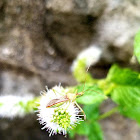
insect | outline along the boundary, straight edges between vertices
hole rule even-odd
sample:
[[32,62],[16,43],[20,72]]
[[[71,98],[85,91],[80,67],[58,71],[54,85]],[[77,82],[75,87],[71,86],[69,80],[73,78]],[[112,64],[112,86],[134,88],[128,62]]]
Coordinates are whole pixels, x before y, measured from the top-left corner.
[[84,91],[78,93],[76,89],[76,94],[72,93],[67,93],[66,95],[59,98],[53,99],[47,104],[46,108],[49,108],[56,107],[60,106],[66,102],[70,101],[68,102],[74,102],[75,105],[80,109],[84,116],[84,119],[86,119],[86,116],[83,110],[78,104],[76,101],[76,98],[82,96],[84,93]]
[[[76,92],[78,91],[77,89],[75,94],[73,93],[67,93],[67,94],[62,96],[62,97],[54,99],[51,100],[46,106],[46,108],[52,108],[57,107],[62,105],[66,102],[72,102],[80,109],[84,116],[85,121],[86,120],[86,116],[83,110],[78,104],[76,101],[76,97],[77,98],[83,95],[87,90],[84,91],[85,87],[85,82],[84,83],[83,90],[80,92]],[[53,88],[54,94],[56,92]],[[88,66],[88,69],[85,71],[87,72],[89,68]],[[86,75],[85,77],[85,81],[86,81]],[[94,91],[93,89],[92,91]]]

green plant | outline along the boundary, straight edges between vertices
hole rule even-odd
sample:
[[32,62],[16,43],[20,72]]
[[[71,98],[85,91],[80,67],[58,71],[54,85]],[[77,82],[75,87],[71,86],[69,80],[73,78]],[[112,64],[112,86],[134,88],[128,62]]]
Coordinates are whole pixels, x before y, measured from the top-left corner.
[[[140,125],[140,73],[130,69],[131,68],[122,68],[115,64],[111,67],[105,79],[96,79],[92,77],[90,73],[86,70],[93,62],[96,63],[99,59],[101,52],[96,48],[91,48],[85,53],[81,53],[77,58],[72,67],[74,78],[80,83],[76,86],[63,88],[62,86],[56,86],[49,90],[41,92],[43,96],[42,98],[38,97],[26,97],[6,96],[0,97],[0,117],[8,117],[23,116],[34,111],[38,111],[39,120],[42,125],[46,125],[42,129],[48,128],[50,135],[54,134],[59,133],[67,134],[67,128],[69,131],[69,135],[72,139],[75,135],[75,134],[87,136],[89,140],[103,140],[103,133],[99,124],[98,121],[103,119],[111,115],[116,112],[121,112],[119,113],[129,118],[135,120]],[[102,114],[99,113],[99,108],[102,102],[109,98],[117,105],[106,113]],[[134,54],[137,58],[140,64],[140,30],[136,35],[134,42]],[[73,126],[81,121],[79,111],[74,105],[76,99],[77,103],[81,104],[86,115],[87,119],[79,124],[75,127]],[[76,94],[75,98],[70,99],[68,96],[73,94]],[[84,93],[81,97],[77,97],[81,92]],[[9,102],[10,106],[6,104]],[[71,118],[72,115],[74,119]]]
[[[139,125],[140,123],[140,73],[130,69],[131,68],[122,68],[120,67],[116,64],[112,65],[105,79],[95,79],[88,73],[86,73],[86,62],[84,58],[81,59],[77,59],[76,63],[75,61],[75,66],[73,70],[73,73],[78,82],[83,83],[84,81],[83,77],[82,79],[81,77],[81,73],[78,72],[81,71],[83,75],[87,75],[86,84],[86,88],[90,90],[86,92],[83,96],[77,99],[77,102],[83,105],[84,106],[83,108],[87,116],[87,120],[84,122],[80,124],[74,129],[70,131],[70,137],[74,137],[74,134],[84,135],[88,137],[89,140],[102,140],[103,138],[103,133],[98,122],[98,120],[104,119],[105,118],[111,115],[116,112],[121,112],[119,113],[131,119],[136,120]],[[108,98],[110,98],[115,104],[116,102],[116,107],[113,108],[104,114],[100,115],[99,112],[99,107],[103,101],[107,99]],[[134,43],[134,53],[140,63],[140,30],[136,35]],[[80,90],[84,87],[83,86],[82,84],[76,87]],[[92,91],[93,88],[94,91]],[[93,92],[96,91],[98,92]]]

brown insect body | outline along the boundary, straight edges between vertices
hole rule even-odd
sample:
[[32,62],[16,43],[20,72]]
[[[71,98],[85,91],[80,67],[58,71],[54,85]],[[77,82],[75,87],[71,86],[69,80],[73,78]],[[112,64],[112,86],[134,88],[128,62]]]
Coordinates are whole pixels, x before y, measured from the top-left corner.
[[[64,96],[61,97],[57,99],[56,97],[56,99],[52,99],[47,105],[46,108],[53,107],[57,107],[63,104],[68,101],[73,102],[74,102],[77,107],[82,111],[84,115],[84,119],[86,119],[86,116],[84,112],[80,106],[78,105],[76,101],[75,101],[77,97],[79,97],[83,95],[85,91],[84,92],[85,87],[85,83],[84,82],[83,91],[81,92],[77,92],[76,90],[76,94],[72,93],[68,93]],[[86,71],[87,72],[89,68],[89,66]],[[85,80],[86,82],[86,78],[85,76]],[[87,89],[86,91],[88,91]],[[94,91],[93,89],[92,91]]]
[[65,102],[69,100],[70,99],[66,98],[66,96],[56,99],[52,99],[47,105],[46,108],[52,107],[60,103],[61,103]]
[[64,96],[61,97],[57,99],[58,98],[54,99],[53,99],[47,104],[46,108],[53,107],[57,106],[58,104],[63,103],[67,101],[71,101],[72,102],[76,100],[77,96],[81,96],[81,92],[74,94],[72,93],[68,93]]

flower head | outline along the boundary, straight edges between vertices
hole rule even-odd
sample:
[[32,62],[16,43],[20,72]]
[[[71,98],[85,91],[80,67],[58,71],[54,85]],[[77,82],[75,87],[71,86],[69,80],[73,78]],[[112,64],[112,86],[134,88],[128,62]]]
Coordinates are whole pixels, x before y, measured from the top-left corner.
[[[40,106],[37,108],[39,109],[38,112],[39,112],[38,117],[39,117],[38,119],[40,123],[40,124],[44,125],[42,129],[45,129],[45,127],[50,134],[49,135],[49,136],[59,133],[59,134],[63,133],[63,135],[66,135],[68,130],[72,128],[78,123],[81,119],[78,114],[80,111],[74,104],[74,102],[69,101],[65,101],[65,96],[68,92],[68,90],[63,88],[62,86],[56,86],[49,90],[47,88],[47,92],[45,91],[41,92],[42,96],[42,97],[40,101]],[[61,99],[61,101],[59,105],[54,103],[51,107],[45,107],[54,99]],[[64,97],[64,102],[63,100]]]
[[[20,117],[22,117],[26,115],[27,114],[25,106],[28,105],[26,104],[30,102],[29,101],[33,100],[33,96],[32,95],[28,96],[22,96],[24,97],[12,95],[3,95],[5,96],[0,96],[0,117],[4,117],[11,118],[11,119],[17,116]],[[30,112],[33,112],[33,109],[31,109],[32,111]]]
[[91,65],[92,65],[96,64],[99,60],[101,56],[102,51],[98,46],[92,45],[91,46],[85,49],[79,53],[76,59],[73,63],[71,68],[72,70],[73,71],[77,65],[77,64],[79,61],[80,60],[84,60],[87,68],[88,67]]

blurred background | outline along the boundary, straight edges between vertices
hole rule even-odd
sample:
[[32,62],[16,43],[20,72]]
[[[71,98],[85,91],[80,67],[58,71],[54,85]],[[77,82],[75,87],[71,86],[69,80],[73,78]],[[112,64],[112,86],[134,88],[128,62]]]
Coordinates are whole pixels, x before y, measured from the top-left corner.
[[[65,86],[75,85],[76,83],[71,73],[70,68],[73,61],[81,50],[90,46],[94,45],[100,48],[102,52],[101,58],[95,66],[91,67],[90,72],[97,78],[101,78],[105,77],[110,66],[115,63],[118,63],[123,66],[128,66],[134,69],[138,69],[137,63],[132,59],[133,53],[133,44],[134,36],[140,28],[140,0],[60,0],[0,0],[0,95],[29,95],[40,96],[39,92],[44,89],[46,84],[50,88],[60,82]],[[69,139],[59,135],[48,138],[48,133],[44,130],[42,131],[35,114],[31,114],[23,118],[8,119],[0,118],[0,140],[58,140]],[[116,114],[104,120],[100,121],[101,126],[104,132],[105,140],[140,140],[140,130],[135,122],[117,114]],[[108,101],[101,106],[101,112],[104,112],[112,107],[112,103]],[[76,136],[76,140],[87,139],[80,136]]]

